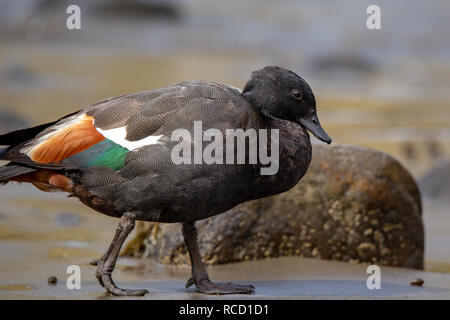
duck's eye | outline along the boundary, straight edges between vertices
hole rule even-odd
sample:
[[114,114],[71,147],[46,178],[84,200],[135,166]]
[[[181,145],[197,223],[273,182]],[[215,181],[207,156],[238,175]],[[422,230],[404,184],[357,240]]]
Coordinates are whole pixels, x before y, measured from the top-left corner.
[[302,100],[303,96],[302,92],[298,90],[293,90],[292,93],[292,97],[297,100]]

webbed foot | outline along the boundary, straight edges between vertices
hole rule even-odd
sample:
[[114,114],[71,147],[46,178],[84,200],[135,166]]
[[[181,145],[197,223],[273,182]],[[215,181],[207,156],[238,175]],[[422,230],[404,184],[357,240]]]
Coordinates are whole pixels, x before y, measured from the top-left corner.
[[148,293],[149,293],[149,291],[145,289],[124,289],[117,287],[112,279],[111,274],[110,272],[106,272],[102,270],[102,266],[101,266],[97,269],[96,274],[96,276],[99,282],[107,291],[108,292],[116,296],[143,296]]
[[254,285],[246,285],[231,283],[232,282],[224,283],[215,283],[208,279],[206,279],[195,281],[191,278],[186,282],[186,288],[191,287],[189,286],[195,285],[198,292],[212,295],[214,294],[218,295],[233,294],[254,294],[255,290]]

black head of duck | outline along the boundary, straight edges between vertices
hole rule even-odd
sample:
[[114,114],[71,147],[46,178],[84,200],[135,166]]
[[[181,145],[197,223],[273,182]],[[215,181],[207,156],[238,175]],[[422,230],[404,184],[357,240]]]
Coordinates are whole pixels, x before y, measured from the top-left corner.
[[[242,93],[229,86],[215,82],[191,81],[178,83],[162,88],[106,99],[55,121],[0,136],[0,145],[7,147],[0,150],[0,160],[7,160],[8,164],[0,168],[0,184],[12,181],[31,183],[43,191],[64,191],[78,198],[86,205],[100,212],[120,219],[114,238],[105,254],[93,263],[98,266],[96,275],[101,285],[113,295],[144,295],[148,290],[128,290],[117,287],[111,277],[121,246],[134,227],[136,220],[159,222],[182,222],[182,231],[192,261],[192,275],[186,286],[195,285],[197,291],[209,294],[253,293],[253,286],[215,283],[210,281],[199,252],[195,221],[222,213],[240,203],[286,191],[297,183],[307,170],[311,159],[311,146],[307,129],[326,144],[332,141],[322,128],[317,117],[315,98],[310,87],[303,79],[291,71],[278,67],[267,67],[253,73]],[[173,132],[180,129],[195,136],[195,123],[201,121],[206,130],[213,129],[217,137],[228,130],[260,130],[275,129],[269,140],[276,149],[271,149],[280,159],[276,159],[279,169],[274,174],[265,176],[260,174],[261,163],[228,163],[219,158],[213,163],[197,162],[180,165],[173,160]]]
[[276,66],[269,66],[260,70],[253,72],[251,78],[246,84],[243,90],[243,94],[260,112],[266,116],[290,121],[298,124],[302,126],[312,133],[315,137],[324,142],[330,144],[332,140],[322,127],[317,116],[316,103],[314,95],[311,89],[305,80],[292,71]]

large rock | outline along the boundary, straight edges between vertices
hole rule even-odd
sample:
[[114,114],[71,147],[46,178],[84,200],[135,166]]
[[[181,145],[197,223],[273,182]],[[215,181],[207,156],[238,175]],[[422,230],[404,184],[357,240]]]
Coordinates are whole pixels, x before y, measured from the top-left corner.
[[[198,222],[200,247],[205,263],[217,264],[292,255],[349,261],[368,262],[385,265],[423,268],[424,233],[421,217],[421,198],[416,183],[408,171],[397,161],[387,154],[366,148],[353,146],[328,146],[314,145],[313,150],[313,160],[308,172],[298,185],[289,191],[279,195],[242,204],[223,214]],[[143,257],[152,257],[163,263],[183,264],[189,261],[178,224],[152,224],[138,233],[141,240],[134,241],[132,247],[139,248]]]

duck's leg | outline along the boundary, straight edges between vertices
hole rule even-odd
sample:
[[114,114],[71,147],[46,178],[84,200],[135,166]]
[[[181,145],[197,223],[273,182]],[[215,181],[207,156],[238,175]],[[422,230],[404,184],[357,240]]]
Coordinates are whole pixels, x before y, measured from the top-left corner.
[[111,276],[120,252],[121,247],[128,236],[134,228],[135,224],[135,218],[130,214],[124,214],[121,218],[113,239],[104,256],[97,261],[98,267],[96,272],[96,276],[102,286],[111,294],[119,296],[141,296],[146,294],[149,290],[141,289],[136,290],[128,289],[122,289],[116,286]]
[[230,283],[215,283],[210,280],[204,264],[203,264],[197,240],[197,230],[195,226],[195,222],[187,222],[183,223],[182,232],[191,260],[192,276],[186,283],[186,288],[187,288],[195,284],[197,291],[207,294],[250,294],[254,293],[254,287],[251,285],[242,285]]

